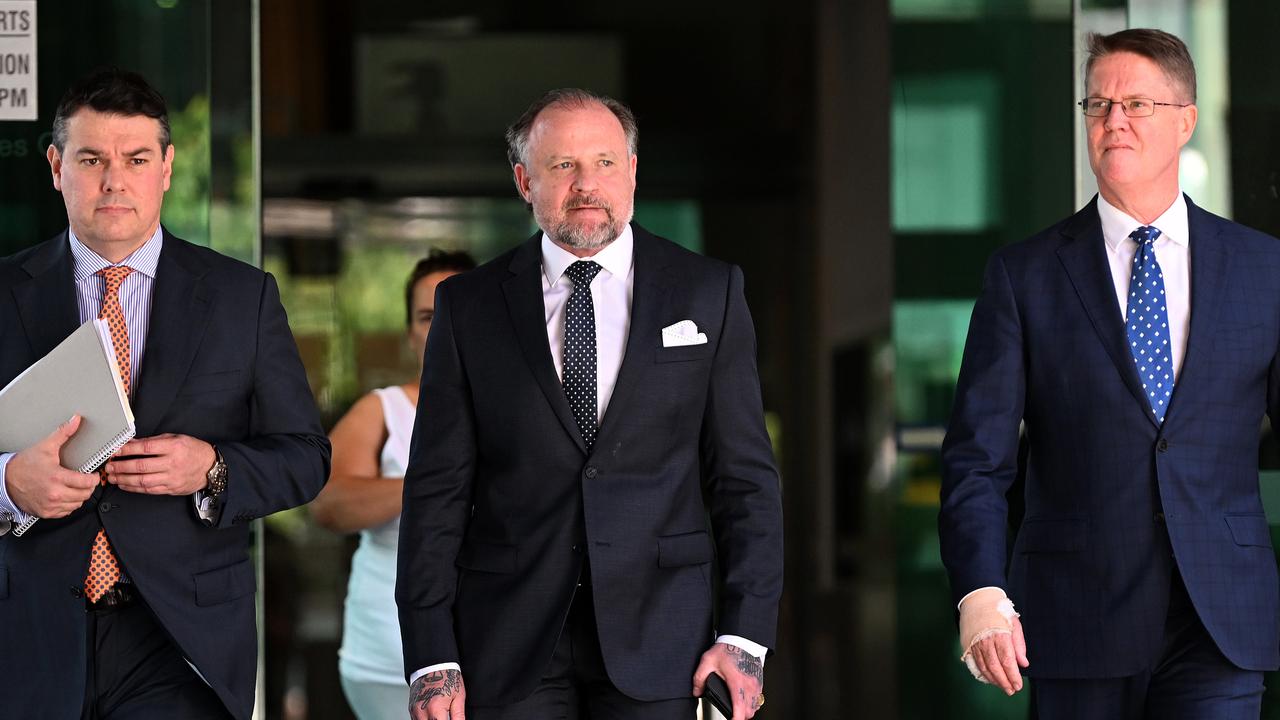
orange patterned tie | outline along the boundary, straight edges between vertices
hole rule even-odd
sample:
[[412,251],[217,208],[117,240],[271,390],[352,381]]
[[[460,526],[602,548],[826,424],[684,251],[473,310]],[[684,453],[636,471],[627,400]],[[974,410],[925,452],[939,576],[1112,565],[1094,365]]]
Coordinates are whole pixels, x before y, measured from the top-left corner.
[[[97,273],[105,278],[104,300],[99,318],[107,321],[118,364],[119,373],[126,395],[129,393],[131,368],[130,346],[126,321],[119,299],[119,290],[124,279],[132,272],[132,268],[125,266],[107,267]],[[121,573],[118,560],[106,536],[104,529],[100,528],[92,544],[90,562],[85,582],[85,593],[90,601],[96,602],[120,579]],[[102,484],[106,484],[105,463],[100,470]]]

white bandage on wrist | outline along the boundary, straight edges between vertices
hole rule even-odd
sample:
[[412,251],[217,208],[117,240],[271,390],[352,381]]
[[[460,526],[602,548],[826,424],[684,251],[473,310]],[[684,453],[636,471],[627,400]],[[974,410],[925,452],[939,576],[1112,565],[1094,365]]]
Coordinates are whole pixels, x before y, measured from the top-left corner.
[[965,648],[961,659],[974,677],[981,682],[990,683],[979,670],[973,657],[973,648],[984,639],[1000,634],[1012,635],[1012,620],[1019,616],[1010,600],[996,587],[974,593],[962,603],[960,620],[961,636]]

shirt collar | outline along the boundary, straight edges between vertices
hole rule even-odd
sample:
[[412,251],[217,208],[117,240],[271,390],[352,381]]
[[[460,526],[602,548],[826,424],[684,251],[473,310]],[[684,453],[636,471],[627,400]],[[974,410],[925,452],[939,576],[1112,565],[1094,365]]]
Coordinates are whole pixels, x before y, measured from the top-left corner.
[[[163,242],[163,231],[161,226],[157,224],[157,228],[149,240],[116,265],[128,266],[133,270],[154,279]],[[81,241],[72,230],[68,229],[69,244],[73,256],[74,279],[78,283],[113,264],[100,256]]]
[[626,278],[632,269],[634,252],[634,243],[632,227],[628,224],[617,238],[593,256],[586,258],[579,258],[553,242],[544,231],[541,240],[542,268],[548,285],[555,286],[572,263],[581,260],[590,260],[597,263],[612,276]]
[[[1105,242],[1114,251],[1122,242],[1126,241],[1131,233],[1143,224],[1109,203],[1099,194],[1096,200]],[[1161,236],[1186,248],[1189,244],[1188,210],[1184,195],[1179,191],[1173,203],[1150,225],[1161,230]]]

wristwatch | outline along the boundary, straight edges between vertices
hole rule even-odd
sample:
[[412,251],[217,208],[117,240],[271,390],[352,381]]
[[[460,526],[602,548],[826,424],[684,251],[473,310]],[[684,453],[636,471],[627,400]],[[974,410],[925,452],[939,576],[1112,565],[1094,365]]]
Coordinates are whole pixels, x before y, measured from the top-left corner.
[[220,452],[216,446],[212,446],[215,453],[215,462],[206,474],[208,484],[204,491],[210,496],[216,498],[221,496],[224,492],[226,488],[227,478],[227,467],[224,459]]

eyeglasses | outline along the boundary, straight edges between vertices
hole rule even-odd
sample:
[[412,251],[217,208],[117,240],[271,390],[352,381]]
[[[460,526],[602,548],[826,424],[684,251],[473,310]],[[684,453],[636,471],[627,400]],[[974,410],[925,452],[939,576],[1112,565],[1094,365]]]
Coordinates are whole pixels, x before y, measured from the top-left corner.
[[1144,117],[1153,115],[1156,106],[1187,107],[1191,104],[1184,104],[1157,102],[1147,98],[1128,98],[1121,100],[1114,100],[1098,97],[1088,97],[1077,103],[1083,110],[1084,115],[1092,117],[1105,117],[1109,115],[1113,105],[1119,104],[1124,114],[1129,117]]

